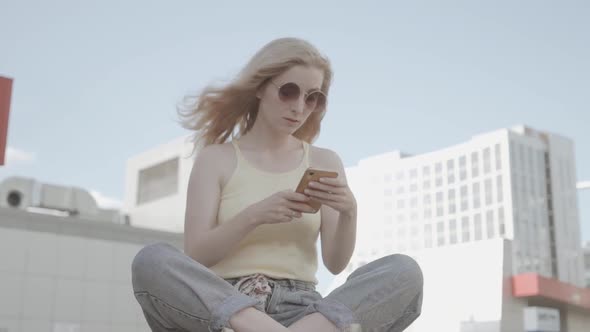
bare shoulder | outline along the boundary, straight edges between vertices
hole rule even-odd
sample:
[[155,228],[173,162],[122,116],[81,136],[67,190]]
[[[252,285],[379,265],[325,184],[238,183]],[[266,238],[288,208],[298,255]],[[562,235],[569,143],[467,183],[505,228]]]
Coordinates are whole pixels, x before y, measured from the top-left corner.
[[342,164],[341,159],[337,153],[331,149],[314,146],[310,144],[310,163],[312,167],[320,169],[340,171],[342,170]]
[[236,158],[232,144],[229,141],[228,143],[216,144],[211,144],[206,146],[199,151],[197,157],[200,161],[201,165],[212,165],[211,170],[216,173],[211,175],[217,177],[221,187],[223,187],[231,175],[236,165]]

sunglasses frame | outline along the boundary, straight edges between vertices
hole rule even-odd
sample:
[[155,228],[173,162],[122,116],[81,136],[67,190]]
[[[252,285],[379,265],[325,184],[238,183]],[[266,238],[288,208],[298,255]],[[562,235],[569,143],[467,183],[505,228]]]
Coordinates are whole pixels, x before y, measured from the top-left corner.
[[[317,90],[313,90],[309,92],[303,92],[304,100],[305,105],[307,106],[307,98],[311,95],[315,93],[319,93],[323,96],[324,100],[324,104],[321,110],[313,109],[312,112],[317,112],[321,111],[326,108],[325,107],[327,102],[327,96],[324,92],[319,89]],[[297,83],[293,82],[286,82],[280,85],[279,85],[272,80],[269,80],[277,89],[278,96],[281,101],[286,102],[288,101],[283,100],[280,95],[280,91],[282,87],[288,84],[293,84],[298,87],[299,93],[297,99],[300,97],[303,90],[302,89]]]

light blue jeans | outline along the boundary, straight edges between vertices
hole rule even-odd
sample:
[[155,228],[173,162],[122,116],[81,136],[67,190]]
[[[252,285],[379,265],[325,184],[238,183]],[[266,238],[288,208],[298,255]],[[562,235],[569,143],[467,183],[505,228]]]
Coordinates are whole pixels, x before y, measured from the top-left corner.
[[147,245],[135,257],[132,264],[132,279],[134,294],[152,331],[219,331],[230,326],[229,319],[237,312],[248,307],[254,307],[265,312],[282,325],[287,327],[304,316],[319,312],[344,331],[352,324],[360,324],[363,332],[375,331],[393,332],[402,331],[420,315],[423,290],[423,279],[421,270],[416,262],[408,256],[398,254],[382,257],[359,268],[350,275],[345,283],[324,298],[316,291],[313,283],[287,279],[271,279],[273,291],[268,301],[263,304],[254,298],[238,292],[233,286],[239,279],[223,279],[173,246],[162,243]]

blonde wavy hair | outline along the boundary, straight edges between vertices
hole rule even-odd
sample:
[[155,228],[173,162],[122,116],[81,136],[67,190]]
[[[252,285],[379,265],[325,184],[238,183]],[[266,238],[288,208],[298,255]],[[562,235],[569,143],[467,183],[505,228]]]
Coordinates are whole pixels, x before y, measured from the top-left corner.
[[[222,87],[207,86],[199,95],[189,95],[184,98],[184,105],[177,108],[181,126],[195,132],[191,138],[194,145],[193,154],[200,148],[212,144],[218,144],[226,142],[229,138],[240,137],[246,133],[252,128],[257,116],[259,105],[259,100],[256,95],[257,91],[271,79],[281,74],[290,68],[297,65],[313,66],[323,71],[324,75],[321,89],[327,96],[333,75],[329,60],[324,56],[311,44],[304,40],[296,38],[281,38],[272,41],[266,45],[255,54],[233,81]],[[325,109],[311,113],[306,122],[292,135],[311,144],[317,138],[320,132],[320,123],[326,113]]]

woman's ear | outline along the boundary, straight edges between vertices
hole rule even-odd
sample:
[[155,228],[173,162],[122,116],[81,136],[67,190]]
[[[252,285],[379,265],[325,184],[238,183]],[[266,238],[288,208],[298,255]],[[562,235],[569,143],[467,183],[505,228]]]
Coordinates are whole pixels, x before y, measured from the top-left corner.
[[262,99],[263,91],[263,90],[265,87],[265,85],[263,85],[257,89],[256,92],[256,98],[258,99]]
[[261,100],[269,84],[267,83],[269,82],[264,82],[266,83],[261,84],[256,91],[256,95],[257,99]]

